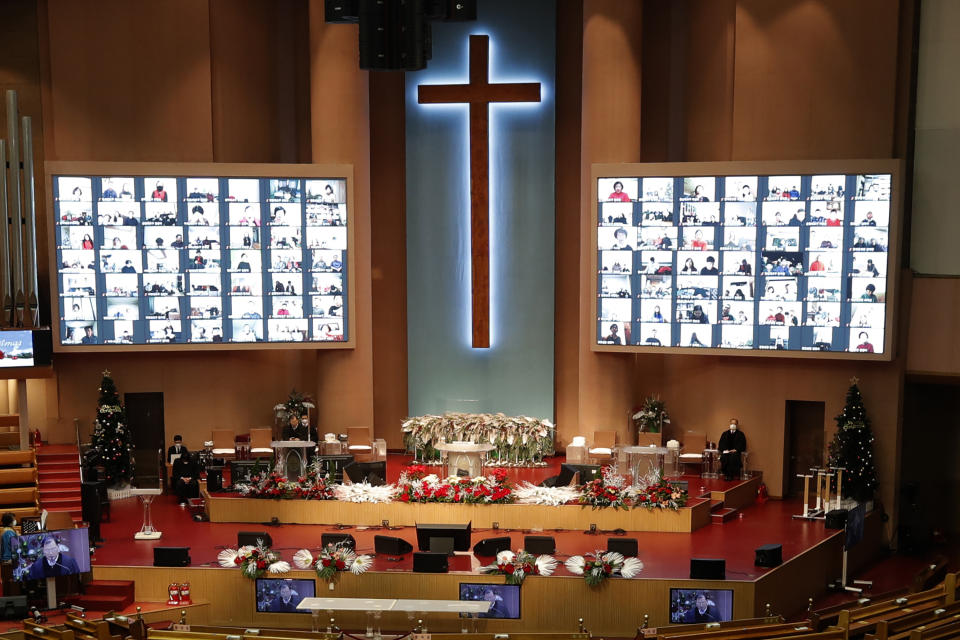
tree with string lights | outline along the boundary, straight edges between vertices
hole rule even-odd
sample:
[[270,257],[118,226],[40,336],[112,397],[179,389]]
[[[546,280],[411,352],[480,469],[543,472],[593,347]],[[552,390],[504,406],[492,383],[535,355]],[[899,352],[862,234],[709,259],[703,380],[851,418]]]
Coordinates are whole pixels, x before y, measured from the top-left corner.
[[829,466],[843,468],[842,488],[844,495],[861,502],[871,500],[879,483],[873,456],[873,446],[874,438],[864,406],[857,378],[852,378],[846,397],[846,404],[842,412],[835,418],[838,427],[833,440],[829,446]]
[[134,468],[131,452],[133,448],[131,434],[126,421],[126,415],[114,382],[109,371],[104,371],[99,389],[98,412],[91,441],[93,449],[97,452],[100,463],[105,468],[105,480],[109,486],[127,485],[133,476]]

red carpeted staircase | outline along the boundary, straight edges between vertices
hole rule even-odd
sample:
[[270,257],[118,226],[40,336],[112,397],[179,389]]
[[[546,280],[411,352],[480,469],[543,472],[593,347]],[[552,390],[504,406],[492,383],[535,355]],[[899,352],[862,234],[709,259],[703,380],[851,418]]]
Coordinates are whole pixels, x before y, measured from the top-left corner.
[[82,509],[81,505],[80,468],[77,446],[65,445],[43,445],[37,452],[38,483],[40,508],[49,512],[60,511],[68,512],[76,523],[80,521]]
[[63,597],[65,601],[72,605],[78,605],[89,611],[121,611],[133,603],[135,596],[135,586],[134,581],[115,580],[93,580],[83,587],[84,594]]

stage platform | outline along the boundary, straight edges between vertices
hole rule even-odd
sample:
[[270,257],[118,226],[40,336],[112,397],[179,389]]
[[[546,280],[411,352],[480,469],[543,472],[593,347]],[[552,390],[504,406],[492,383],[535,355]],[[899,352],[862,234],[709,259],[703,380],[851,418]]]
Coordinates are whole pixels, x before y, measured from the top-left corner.
[[[691,532],[668,533],[625,531],[625,537],[637,538],[644,569],[637,580],[612,579],[595,589],[560,566],[553,577],[528,577],[521,589],[522,620],[484,620],[483,630],[494,632],[571,631],[581,616],[593,634],[628,638],[648,613],[652,625],[667,623],[669,615],[669,588],[732,589],[735,618],[761,614],[768,602],[774,612],[789,616],[805,610],[808,597],[817,597],[840,572],[843,532],[826,530],[822,521],[796,521],[790,517],[801,509],[797,502],[773,501],[746,505],[732,519],[713,518],[710,524]],[[415,530],[409,527],[385,529],[344,522],[345,528],[318,525],[284,524],[275,527],[246,523],[197,522],[170,496],[160,496],[154,504],[154,522],[164,535],[159,541],[135,541],[132,536],[140,527],[141,508],[135,498],[113,503],[113,521],[102,524],[105,543],[94,555],[94,579],[134,579],[137,602],[165,602],[169,582],[190,582],[194,601],[207,604],[189,612],[191,622],[248,626],[309,628],[310,620],[306,614],[271,614],[254,612],[254,583],[241,576],[239,570],[218,568],[215,556],[225,547],[235,547],[237,531],[265,531],[272,537],[273,547],[288,561],[299,548],[318,548],[322,533],[337,531],[355,536],[359,553],[373,553],[374,535],[395,535],[416,544]],[[377,556],[369,573],[359,576],[340,574],[332,592],[318,579],[316,595],[338,597],[403,597],[445,599],[457,598],[459,582],[503,583],[504,577],[480,574],[479,568],[493,560],[462,552],[450,558],[450,574],[413,574],[411,553],[397,561]],[[574,531],[539,531],[540,524],[531,517],[520,527],[474,528],[472,542],[495,536],[510,536],[514,549],[522,547],[524,534],[554,535],[561,563],[569,556],[606,548],[608,538],[621,536],[602,530],[594,536],[584,531],[598,511],[574,508],[583,523]],[[189,546],[193,565],[186,568],[152,568],[154,546]],[[690,558],[723,558],[726,562],[726,581],[689,580]],[[880,517],[872,515],[867,518],[867,535],[851,556],[851,572],[879,548]],[[769,543],[782,543],[784,564],[772,569],[754,566],[754,548]],[[384,629],[409,631],[410,621],[400,614],[388,614],[383,621]],[[355,629],[366,625],[363,614],[336,614],[339,626]],[[435,617],[429,620],[431,630],[459,631],[458,619]],[[711,481],[696,481],[690,488],[712,497]],[[293,571],[287,577],[312,578],[313,572]]]
[[[598,529],[651,532],[691,532],[710,524],[714,516],[729,518],[754,501],[761,479],[757,476],[744,480],[703,479],[698,476],[683,476],[679,479],[688,484],[690,498],[686,506],[676,511],[640,509],[622,510],[585,508],[578,505],[553,506],[508,504],[500,505],[435,503],[413,504],[397,502],[380,504],[352,503],[330,500],[278,500],[241,497],[238,493],[201,491],[210,521],[220,523],[257,523],[275,520],[282,523],[331,525],[342,523],[365,526],[379,526],[385,519],[392,526],[412,527],[419,523],[471,522],[474,528],[520,529],[535,526],[544,530],[584,530],[592,524]],[[547,467],[506,469],[512,482],[526,481],[537,483],[558,472],[563,458],[555,457]],[[395,481],[400,469],[410,460],[408,456],[388,456],[388,479]]]

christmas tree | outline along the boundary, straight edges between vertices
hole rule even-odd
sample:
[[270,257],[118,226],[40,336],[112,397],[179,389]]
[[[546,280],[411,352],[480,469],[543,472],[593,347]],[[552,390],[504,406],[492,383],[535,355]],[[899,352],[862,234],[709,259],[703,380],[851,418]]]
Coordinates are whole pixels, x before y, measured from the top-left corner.
[[829,446],[829,466],[844,468],[842,479],[842,490],[845,495],[860,501],[871,500],[878,483],[877,471],[873,459],[873,445],[874,439],[865,410],[857,379],[853,377],[846,399],[846,404],[843,410],[836,418],[838,427],[833,440]]
[[104,371],[99,390],[98,412],[91,441],[93,449],[98,453],[100,464],[105,468],[105,479],[108,485],[115,486],[128,483],[133,476],[133,462],[131,456],[132,445],[130,432],[126,423],[125,411],[113,380],[109,371]]

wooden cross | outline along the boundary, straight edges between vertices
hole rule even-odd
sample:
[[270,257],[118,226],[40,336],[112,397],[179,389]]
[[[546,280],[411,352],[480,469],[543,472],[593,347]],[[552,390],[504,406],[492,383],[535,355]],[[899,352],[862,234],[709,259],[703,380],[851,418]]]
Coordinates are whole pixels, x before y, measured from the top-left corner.
[[489,203],[489,104],[493,102],[540,102],[540,83],[513,83],[491,84],[489,80],[489,37],[485,35],[471,35],[469,41],[469,83],[450,85],[418,85],[418,102],[422,104],[469,103],[470,143],[471,241],[472,328],[472,346],[477,349],[490,347]]

